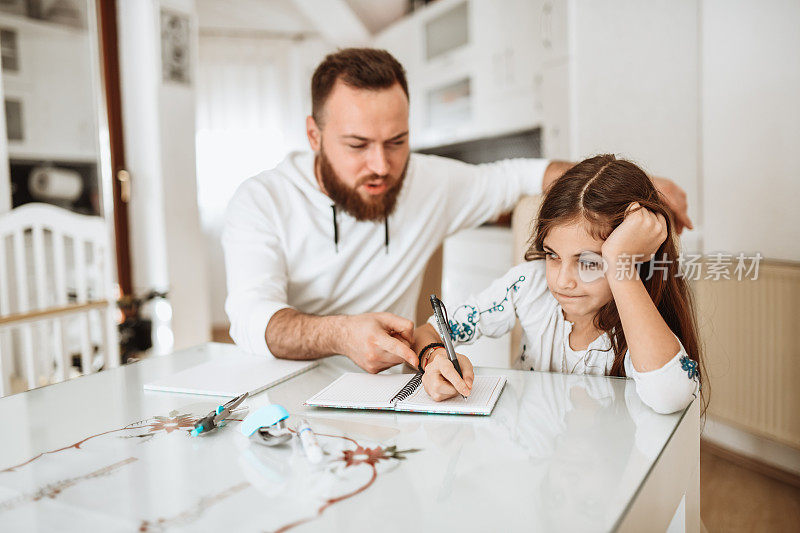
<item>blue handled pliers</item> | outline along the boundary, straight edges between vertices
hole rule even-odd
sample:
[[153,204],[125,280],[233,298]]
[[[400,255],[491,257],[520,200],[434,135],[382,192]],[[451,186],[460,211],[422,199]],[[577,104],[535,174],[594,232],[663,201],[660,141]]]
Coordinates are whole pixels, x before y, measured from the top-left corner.
[[194,425],[194,429],[190,432],[193,437],[210,431],[217,428],[222,421],[229,416],[233,410],[237,407],[249,396],[248,391],[223,405],[219,406],[205,417],[201,419]]

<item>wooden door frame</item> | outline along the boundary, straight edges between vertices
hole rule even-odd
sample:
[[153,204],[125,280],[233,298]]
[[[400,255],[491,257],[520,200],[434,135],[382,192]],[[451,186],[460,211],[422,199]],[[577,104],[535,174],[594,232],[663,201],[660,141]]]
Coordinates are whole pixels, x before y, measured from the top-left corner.
[[123,296],[131,296],[133,289],[131,268],[128,203],[123,200],[121,183],[118,178],[120,171],[125,170],[125,160],[122,113],[117,21],[117,0],[97,0],[98,26],[102,73],[102,81],[104,88],[109,134],[113,205],[117,275],[119,285]]

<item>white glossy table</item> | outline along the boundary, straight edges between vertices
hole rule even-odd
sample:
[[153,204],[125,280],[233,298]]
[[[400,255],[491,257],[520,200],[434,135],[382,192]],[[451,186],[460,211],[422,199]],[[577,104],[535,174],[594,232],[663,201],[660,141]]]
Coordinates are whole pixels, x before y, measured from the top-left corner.
[[303,401],[355,365],[343,357],[326,359],[317,367],[248,400],[250,410],[271,402],[284,405],[292,414],[291,423],[303,412],[320,437],[329,459],[323,467],[311,467],[295,439],[280,449],[250,443],[238,433],[238,422],[206,436],[190,437],[187,431],[194,419],[221,402],[215,398],[142,391],[143,383],[237,349],[229,345],[207,345],[0,399],[0,530],[121,531],[397,531],[432,530],[487,531],[538,530],[581,531],[686,529],[699,532],[699,409],[696,401],[685,412],[658,416],[640,402],[631,380],[479,368],[479,373],[508,375],[508,383],[491,417],[480,417],[303,408]]

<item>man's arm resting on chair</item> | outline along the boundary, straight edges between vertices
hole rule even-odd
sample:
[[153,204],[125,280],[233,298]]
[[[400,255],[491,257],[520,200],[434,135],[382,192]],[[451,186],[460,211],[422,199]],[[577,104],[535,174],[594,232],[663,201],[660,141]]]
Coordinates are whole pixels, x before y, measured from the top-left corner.
[[555,180],[564,174],[570,168],[576,164],[574,163],[565,161],[553,160],[549,164],[545,170],[542,180],[542,192],[546,193]]
[[[693,229],[693,225],[691,220],[688,215],[688,207],[687,196],[684,190],[670,179],[666,178],[651,176],[654,185],[661,195],[667,206],[672,213],[675,224],[675,228],[678,234],[682,232],[684,228]],[[544,173],[542,180],[542,190],[545,194],[554,182],[576,163],[555,160],[550,162]]]

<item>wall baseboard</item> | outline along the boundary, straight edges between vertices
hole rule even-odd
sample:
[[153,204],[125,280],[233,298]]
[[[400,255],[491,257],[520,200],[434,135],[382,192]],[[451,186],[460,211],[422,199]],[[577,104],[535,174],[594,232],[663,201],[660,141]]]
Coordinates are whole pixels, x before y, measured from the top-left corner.
[[800,450],[753,434],[708,416],[701,435],[705,449],[714,454],[735,463],[792,485],[800,487]]

